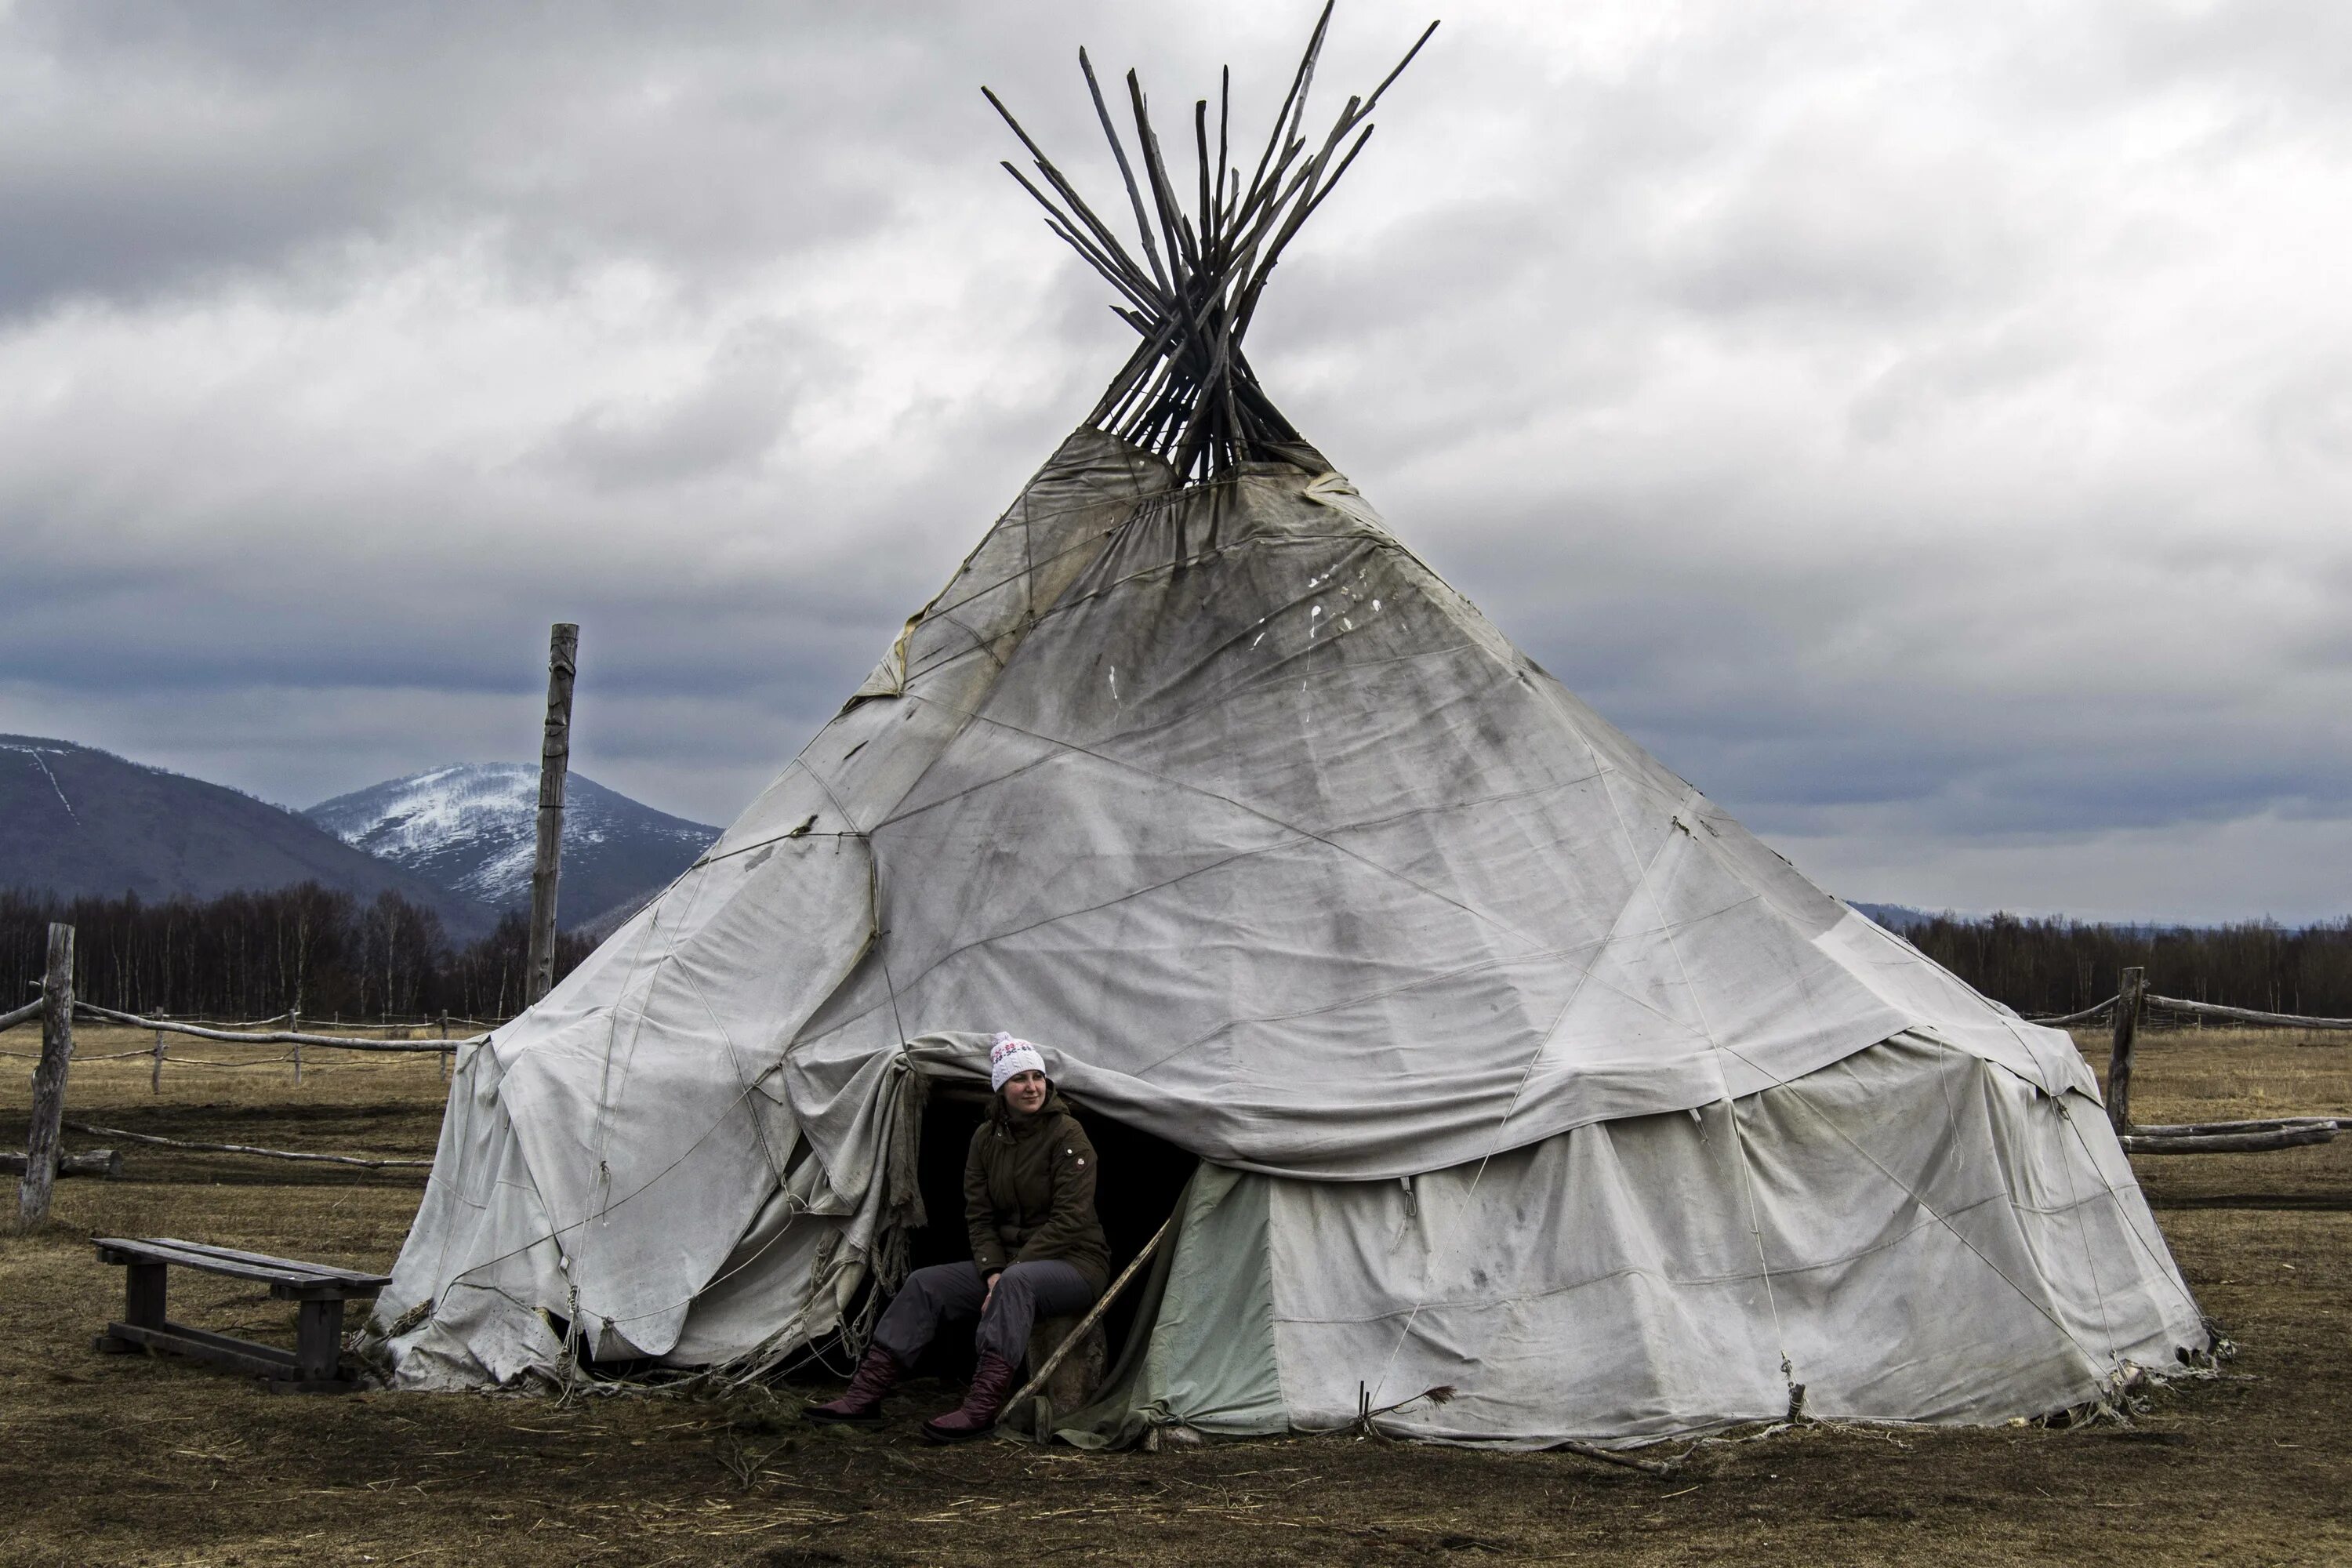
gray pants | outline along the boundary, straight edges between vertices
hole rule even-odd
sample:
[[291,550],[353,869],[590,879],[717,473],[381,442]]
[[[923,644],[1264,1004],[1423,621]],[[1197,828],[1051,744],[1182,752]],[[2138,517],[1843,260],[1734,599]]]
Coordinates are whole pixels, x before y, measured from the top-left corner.
[[1014,1263],[1002,1273],[984,1316],[982,1308],[988,1286],[975,1265],[969,1261],[915,1269],[883,1314],[874,1332],[874,1343],[888,1350],[902,1367],[910,1367],[944,1322],[981,1319],[973,1338],[976,1350],[995,1354],[1018,1366],[1023,1361],[1035,1318],[1077,1314],[1093,1305],[1098,1292],[1072,1265],[1055,1260]]

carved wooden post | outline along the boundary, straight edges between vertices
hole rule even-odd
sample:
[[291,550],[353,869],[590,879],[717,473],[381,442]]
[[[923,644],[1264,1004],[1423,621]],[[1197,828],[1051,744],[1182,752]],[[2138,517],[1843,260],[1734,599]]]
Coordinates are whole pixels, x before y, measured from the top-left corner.
[[568,769],[569,732],[576,663],[578,626],[560,622],[551,627],[547,705],[543,733],[535,856],[531,881],[531,907],[525,1003],[534,1005],[553,984],[557,900],[565,781]]
[[[442,1081],[447,1082],[450,1070],[451,1053],[443,1051],[436,1054],[439,1066],[439,1072]],[[445,1042],[448,1039],[448,1014],[446,1008],[439,1012],[439,1037]]]
[[2129,1099],[2134,1047],[2145,994],[2145,970],[2137,966],[2122,970],[2114,1019],[2112,1053],[2106,1089],[2106,1106],[2111,1124],[2119,1136],[2130,1128]]
[[[165,1031],[159,1027],[155,1032],[151,1076],[151,1092],[160,1096],[162,1076],[165,1056]],[[169,1016],[159,1012],[158,1018]]]
[[60,1127],[72,1047],[74,927],[52,922],[48,928],[46,975],[43,989],[43,1047],[34,1079],[31,1124],[27,1139],[26,1170],[19,1185],[19,1226],[28,1230],[47,1221],[56,1173]]

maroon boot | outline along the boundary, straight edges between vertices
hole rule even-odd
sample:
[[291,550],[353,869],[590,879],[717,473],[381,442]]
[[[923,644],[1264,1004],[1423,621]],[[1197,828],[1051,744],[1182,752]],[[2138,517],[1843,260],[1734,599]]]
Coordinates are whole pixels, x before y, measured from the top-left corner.
[[877,1426],[883,1422],[882,1402],[904,1375],[902,1370],[889,1352],[877,1344],[868,1349],[844,1394],[833,1401],[810,1406],[805,1413],[807,1419],[817,1423]]
[[927,1421],[922,1429],[926,1439],[937,1444],[958,1444],[985,1436],[993,1429],[1004,1402],[1015,1385],[1019,1371],[1013,1363],[993,1352],[982,1352],[974,1375],[961,1408]]

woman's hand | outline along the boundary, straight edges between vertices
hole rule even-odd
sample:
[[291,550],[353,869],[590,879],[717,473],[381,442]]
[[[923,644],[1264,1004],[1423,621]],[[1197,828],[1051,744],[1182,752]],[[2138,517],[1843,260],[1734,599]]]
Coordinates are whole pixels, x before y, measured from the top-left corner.
[[982,1312],[984,1317],[992,1300],[993,1292],[1002,1276],[1002,1270],[986,1275],[986,1289],[983,1299]]

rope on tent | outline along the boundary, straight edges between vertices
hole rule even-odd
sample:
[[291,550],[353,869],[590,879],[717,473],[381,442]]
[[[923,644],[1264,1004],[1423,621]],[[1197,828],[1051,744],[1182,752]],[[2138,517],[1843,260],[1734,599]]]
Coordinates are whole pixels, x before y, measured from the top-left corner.
[[[611,1171],[606,1156],[611,1131],[611,1114],[614,1107],[612,1091],[614,1050],[618,1046],[620,1007],[614,1008],[605,1043],[599,1094],[595,1144],[600,1200],[592,1218],[602,1219],[667,1175],[739,1106],[758,1090],[757,1080],[744,1081],[730,1037],[728,1041],[731,1055],[738,1062],[739,1094],[719,1119],[684,1152],[626,1194],[615,1199],[610,1192]],[[903,1041],[904,1028],[898,1014],[897,990],[890,979],[887,953],[879,939],[881,901],[878,864],[868,834],[856,824],[827,781],[802,758],[795,758],[793,764],[802,768],[824,792],[845,821],[850,823],[850,831],[831,835],[837,838],[854,837],[866,841],[870,915],[876,937],[873,949],[880,965],[894,1019]],[[561,1251],[564,1237],[585,1226],[586,1218],[569,1225],[554,1226],[543,1234],[496,1256],[475,1262],[449,1279],[451,1289],[469,1282],[471,1277],[523,1254],[541,1241],[553,1242]],[[565,1397],[570,1398],[572,1387],[569,1368],[577,1361],[577,1284],[569,1286],[571,1312],[567,1319]],[[638,967],[644,945],[661,926],[658,909],[654,919],[647,921],[639,937],[639,955],[633,955],[629,966],[633,972]],[[646,984],[648,991],[660,972],[677,953],[676,937],[669,947],[652,963]],[[684,872],[655,903],[659,904],[697,871],[706,871],[712,860],[704,859]],[[698,879],[688,907],[671,925],[674,931],[682,931],[692,912],[692,899],[698,899],[703,886]],[[628,1047],[632,1057],[646,1020],[646,1009],[640,1002]],[[761,1130],[762,1147],[780,1186],[785,1174],[767,1143]],[[635,1321],[641,1316],[654,1316],[690,1303],[696,1297],[690,1295],[656,1312],[632,1315],[626,1321]],[[697,985],[697,994],[717,1022],[716,1014]],[[805,837],[806,824],[782,837]],[[887,1257],[876,1259],[886,1268],[890,1265]],[[607,1318],[608,1325],[617,1321]]]
[[[870,833],[860,826],[826,779],[802,757],[794,759],[794,765],[802,768],[824,794],[843,820],[849,825],[848,830],[827,835],[812,833],[808,824],[803,823],[790,832],[775,837],[781,838],[802,837],[831,837],[836,838],[856,838],[866,841],[868,858],[869,889],[869,903],[872,925],[876,934],[873,951],[885,987],[887,1003],[891,1010],[894,1028],[902,1042],[907,1036],[898,990],[889,963],[887,943],[881,940],[881,913],[883,906],[879,857],[875,854]],[[604,1162],[602,1152],[610,1131],[610,1114],[613,1105],[610,1089],[613,1051],[618,1044],[618,1009],[614,1009],[612,1031],[608,1035],[605,1050],[605,1083],[600,1093],[598,1140],[599,1159],[598,1167],[600,1180],[609,1184],[609,1167]],[[902,1276],[907,1261],[903,1245],[895,1249],[887,1246],[869,1255],[868,1263],[875,1270],[878,1280],[893,1275]],[[594,1217],[604,1217],[666,1174],[677,1162],[673,1162],[672,1165],[655,1174],[633,1192],[617,1199],[611,1195],[608,1184]],[[534,1241],[489,1259],[476,1263],[457,1276],[453,1284],[462,1280],[484,1268],[492,1267],[526,1250]],[[741,1078],[740,1052],[734,1050],[731,1037],[728,1037],[723,1022],[719,1022],[707,997],[697,984],[695,989],[698,996],[727,1038],[731,1056],[739,1064],[739,1083]],[[627,1320],[605,1320],[609,1322],[634,1321],[644,1316],[656,1316],[682,1305],[688,1305],[695,1297],[689,1296],[661,1310],[633,1315]],[[867,1311],[857,1323],[850,1326],[853,1335],[861,1334],[868,1326],[877,1297],[869,1300]],[[555,1240],[560,1246],[562,1235],[578,1226],[558,1226],[541,1239]],[[666,965],[676,951],[674,947],[654,962],[653,968],[656,973]],[[758,847],[754,845],[745,845],[715,858],[726,858]],[[763,1151],[767,1152],[772,1169],[777,1165],[772,1150],[765,1150],[764,1134],[762,1130]],[[638,1029],[642,1028],[645,1019],[645,1011],[641,1005],[635,1024]],[[1066,750],[1084,751],[1061,742],[1048,742]],[[1474,910],[1469,912],[1493,923],[1499,923]],[[657,921],[649,923],[644,936],[649,938]],[[754,1084],[743,1084],[743,1089],[747,1094],[756,1089]],[[708,860],[698,864],[697,869],[701,869],[711,862]],[[1391,868],[1380,867],[1391,875],[1401,875]],[[967,718],[982,718],[977,713],[966,713]],[[630,1047],[634,1049],[635,1034],[634,1030]],[[1233,805],[1241,806],[1242,802],[1229,801]],[[698,898],[701,890],[698,886],[694,891]],[[780,1184],[783,1176],[779,1170],[777,1174]],[[1036,736],[1040,741],[1047,741],[1047,737]],[[576,1322],[576,1311],[570,1321]],[[777,839],[769,839],[761,842],[773,842]],[[745,1267],[752,1260],[746,1260]]]
[[[2106,1342],[2106,1363],[2111,1369],[2120,1372],[2121,1360],[2095,1249],[2092,1246],[2072,1159],[2063,1156],[2062,1150],[2062,1167],[2065,1173],[2069,1196],[2069,1213],[2079,1232],[2084,1259],[2091,1278]],[[2052,1097],[2051,1104],[2059,1119],[2071,1124],[2072,1116],[2063,1097]]]
[[[1999,1276],[2054,1325],[2079,1350],[2084,1348],[2079,1340],[2063,1321],[2053,1315],[1988,1257],[1956,1226],[1922,1194],[1899,1179],[1864,1147],[1812,1108],[1807,1105],[1807,1110],[1845,1142],[1870,1162],[1888,1181],[1907,1194]],[[2112,1324],[2109,1321],[2103,1284],[2099,1279],[2095,1260],[2091,1255],[2086,1236],[2084,1248],[2086,1265],[2092,1269],[2095,1294],[2099,1302],[2103,1325],[2109,1336],[2107,1360],[2111,1366],[2117,1363]],[[1785,1351],[1783,1351],[1783,1374],[1790,1376],[1791,1420],[1801,1408],[1803,1385],[1794,1383]],[[2074,1191],[2073,1167],[2070,1160],[2065,1165],[2070,1189],[2071,1206],[2080,1225],[2080,1194]],[[1725,1047],[1714,1041],[1710,1030],[1710,1043],[1754,1068],[1736,1047]],[[1678,969],[1681,965],[1680,952],[1674,942],[1670,923],[1664,932],[1671,950],[1675,952]],[[1677,814],[1674,824],[1696,842],[1696,836]],[[1739,1140],[1736,1105],[1732,1116],[1736,1142]],[[1744,1142],[1738,1142],[1745,1173],[1747,1155]],[[1770,1291],[1769,1266],[1768,1260],[1765,1265],[1768,1297]],[[1703,1023],[1705,1017],[1704,1009],[1697,1002],[1694,988],[1694,1006],[1699,1006]],[[2058,1110],[2071,1126],[2071,1117],[2066,1117],[2062,1100]],[[1759,1234],[1759,1258],[1761,1254],[1760,1230]],[[1794,1103],[1805,1104],[1801,1096]],[[1687,985],[1688,980],[1686,970],[1684,977]],[[1750,1196],[1752,1213],[1752,1191]]]
[[[1806,1385],[1797,1381],[1778,1303],[1769,1258],[1761,1232],[1760,1215],[1757,1205],[1751,1159],[1739,1121],[1738,1103],[1730,1098],[1727,1082],[1724,1101],[1741,1173],[1761,1275],[1780,1355],[1780,1368],[1789,1397],[1788,1419],[1794,1423],[1801,1415]],[[1673,845],[1677,831],[1697,847],[1696,833],[1683,816],[1698,797],[1694,790],[1675,808],[1658,855],[1640,868],[1639,880],[1660,921],[1660,928],[1710,1048],[1718,1058],[1727,1052],[1753,1069],[1754,1065],[1717,1038],[1675,939],[1673,921],[1667,917],[1663,900],[1649,885],[1649,871]],[[1629,826],[1605,778],[1602,790],[1631,850],[1635,848]],[[1587,740],[1587,747],[1598,762],[1598,752]]]
[[[736,1098],[705,1131],[667,1164],[646,1178],[630,1192],[616,1198],[612,1195],[610,1188],[610,1168],[604,1154],[611,1129],[610,1115],[614,1108],[612,1091],[613,1052],[618,1045],[618,1011],[616,1007],[605,1046],[604,1083],[600,1087],[596,1148],[598,1178],[601,1189],[600,1201],[593,1214],[567,1225],[556,1225],[541,1234],[490,1258],[476,1261],[450,1279],[450,1288],[465,1285],[477,1289],[495,1289],[470,1284],[472,1277],[521,1255],[543,1241],[552,1242],[561,1249],[566,1237],[585,1227],[591,1219],[602,1220],[675,1171],[737,1108],[745,1104],[751,1095],[759,1092],[756,1080],[744,1083],[739,1068],[739,1091]],[[578,1286],[574,1281],[568,1286],[569,1312],[564,1355],[567,1369],[564,1377],[564,1397],[570,1398],[574,1391],[572,1369],[577,1359],[579,1338]],[[690,1303],[700,1293],[697,1291],[662,1308],[620,1319],[605,1318],[608,1325],[635,1321],[644,1317],[657,1316]],[[652,971],[656,975],[675,956],[677,949],[674,941],[672,946],[652,963]],[[640,1005],[629,1045],[633,1054],[637,1037],[645,1024],[646,1009]],[[799,764],[832,796],[833,793],[825,782],[803,763]],[[640,943],[649,941],[659,921],[649,921],[640,939]],[[691,904],[674,925],[673,930],[682,927],[691,911]],[[834,836],[843,837],[866,837],[862,830]],[[868,847],[869,877],[875,875],[870,841]],[[769,1152],[770,1164],[773,1169],[776,1164],[772,1149]],[[702,889],[698,883],[692,892],[698,898]],[[877,930],[879,901],[875,906]],[[895,1016],[896,1000],[895,990],[891,994]],[[776,1174],[780,1184],[783,1177],[780,1169]],[[635,969],[638,960],[632,958],[630,968]],[[855,821],[843,810],[844,820]],[[887,984],[887,959],[884,977]],[[841,805],[835,796],[836,809]],[[743,1267],[748,1267],[751,1260],[747,1259]],[[648,988],[652,983],[650,976],[647,981]]]
[[[1530,1054],[1507,1106],[1473,1174],[1471,1182],[1457,1210],[1457,1216],[1466,1216],[1492,1159],[1498,1151],[1508,1121],[1515,1113],[1534,1070],[1549,1043],[1551,1037],[1580,997],[1586,985],[1592,981],[1600,962],[1616,935],[1617,928],[1634,905],[1630,898],[1620,910],[1609,931],[1593,953],[1565,1000]],[[1425,1292],[1416,1299],[1402,1324],[1378,1377],[1366,1390],[1363,1397],[1367,1406],[1384,1391],[1387,1381],[1427,1299]],[[1633,846],[1628,833],[1629,848],[1633,848],[1633,858],[1637,869],[1637,884],[1642,891],[1647,892],[1646,867]],[[1592,753],[1596,765],[1596,776],[1609,771],[1588,742],[1588,752]],[[1457,1226],[1452,1234],[1465,1234],[1466,1227]],[[1618,814],[1622,831],[1623,827],[1622,814]],[[1667,845],[1661,845],[1659,853],[1663,853]],[[1774,1315],[1778,1326],[1777,1307]]]
[[[1906,1193],[1934,1220],[1939,1224],[2079,1351],[2085,1351],[2080,1340],[2062,1319],[1997,1263],[1927,1197],[1899,1178],[1862,1144],[1800,1096],[1790,1102],[1801,1108],[1825,1130],[1861,1155],[1892,1185]],[[1948,1054],[1968,1055],[1941,1041],[1930,1041]],[[2079,1144],[2082,1135],[2070,1116],[2065,1119]],[[2111,1198],[2118,1197],[2110,1184],[2106,1189]],[[1952,1114],[1947,1086],[1948,1116]],[[2182,1300],[2193,1307],[2194,1303],[2183,1292]]]
[[[609,1155],[614,1093],[614,1054],[618,1042],[621,1008],[616,1005],[608,1016],[607,1036],[601,1061],[593,1147],[596,1157],[596,1184],[600,1198],[594,1217],[602,1218],[611,1211]],[[688,906],[674,923],[669,945],[646,973],[628,1046],[628,1060],[633,1063],[635,1047],[645,1025],[647,1000],[663,967],[676,955],[680,932],[709,878],[706,868],[698,863],[665,890],[664,900],[689,877],[701,872],[690,892]],[[637,952],[639,955],[661,925],[658,910],[638,936]],[[636,954],[629,964],[633,973],[636,968]]]
[[2171,1282],[2176,1274],[2168,1258],[2158,1257],[2137,1225],[2130,1222],[2130,1211],[2122,1202],[2121,1194],[2099,1169],[2098,1163],[2077,1121],[2070,1116],[2065,1119],[2068,1129],[2095,1173],[2099,1173],[2102,1184],[2111,1203],[2126,1220],[2126,1226],[2143,1254],[2156,1266],[2156,1276],[2166,1282],[2189,1308],[2202,1316],[2201,1310],[2185,1289]]

